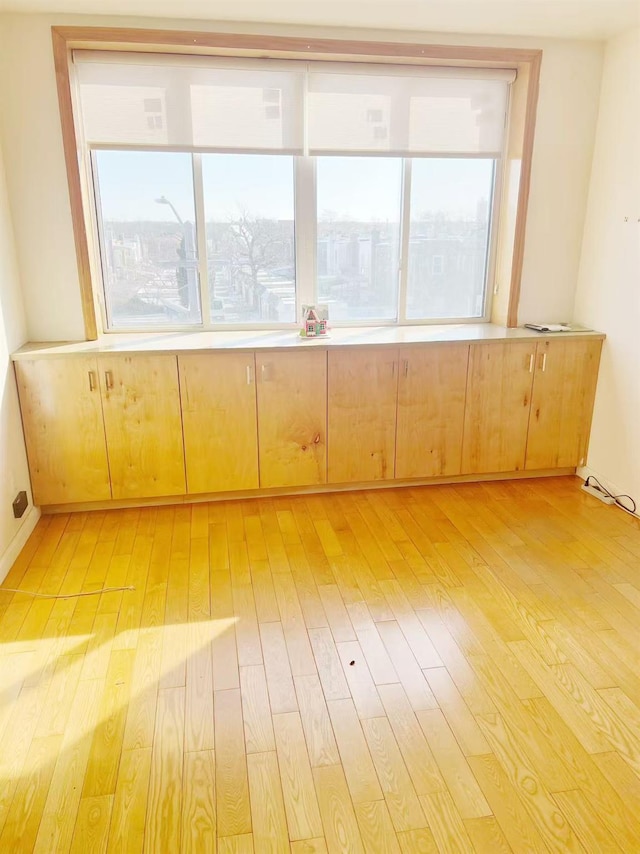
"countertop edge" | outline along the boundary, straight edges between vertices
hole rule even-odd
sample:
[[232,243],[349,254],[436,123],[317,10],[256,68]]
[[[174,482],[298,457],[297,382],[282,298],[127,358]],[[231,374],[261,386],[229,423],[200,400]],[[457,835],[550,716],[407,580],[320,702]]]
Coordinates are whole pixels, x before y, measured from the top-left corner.
[[446,326],[360,327],[335,329],[328,338],[305,340],[294,331],[268,331],[160,333],[120,334],[103,336],[96,341],[74,342],[28,342],[11,354],[11,361],[70,357],[76,355],[128,355],[157,353],[169,355],[264,351],[289,351],[301,349],[322,349],[408,347],[432,344],[464,344],[497,343],[505,341],[534,342],[573,338],[603,340],[607,336],[594,330],[576,330],[558,333],[538,333],[521,327],[509,328],[483,323]]

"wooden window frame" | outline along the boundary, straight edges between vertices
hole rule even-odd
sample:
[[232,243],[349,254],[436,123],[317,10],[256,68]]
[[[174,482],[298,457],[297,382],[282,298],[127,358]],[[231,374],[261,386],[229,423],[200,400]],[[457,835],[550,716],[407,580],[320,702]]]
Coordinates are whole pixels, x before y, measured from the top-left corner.
[[420,65],[517,68],[517,78],[512,87],[509,123],[504,161],[505,178],[501,198],[494,295],[491,320],[507,327],[517,326],[529,189],[542,50],[472,46],[438,45],[208,32],[118,28],[52,27],[53,51],[73,228],[86,340],[95,340],[98,336],[97,314],[93,281],[95,257],[90,243],[94,238],[85,200],[89,197],[84,168],[85,153],[75,124],[70,74],[71,50],[82,49],[270,58],[330,60]]

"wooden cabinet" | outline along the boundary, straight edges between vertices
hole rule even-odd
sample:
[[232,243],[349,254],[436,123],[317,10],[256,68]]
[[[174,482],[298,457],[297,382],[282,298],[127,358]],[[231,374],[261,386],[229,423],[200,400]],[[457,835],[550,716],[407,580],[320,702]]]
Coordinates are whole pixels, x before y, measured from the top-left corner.
[[471,345],[465,412],[462,460],[462,474],[516,471],[524,469],[536,344],[527,342],[504,341]]
[[329,350],[328,369],[328,435],[329,447],[328,478],[330,483],[362,482],[389,479],[394,477],[398,352],[395,348],[381,349],[361,349],[345,351]]
[[438,344],[400,350],[399,368],[395,477],[399,479],[460,475],[469,349],[469,344]]
[[45,506],[272,488],[288,488],[430,478],[573,468],[585,461],[602,342],[598,339],[561,337],[524,341],[513,339],[466,343],[429,343],[395,347],[338,347],[325,350],[311,344],[280,351],[245,352],[109,354],[19,358],[15,366],[35,503]]
[[255,489],[259,487],[255,373],[254,353],[229,353],[182,355],[178,357],[187,485],[187,492],[192,493]]
[[184,494],[186,490],[180,402],[176,356],[161,354],[144,355],[138,354],[131,356],[119,355],[99,356],[98,365],[113,499],[153,497]]
[[96,359],[92,357],[75,356],[68,358],[56,358],[16,362],[16,370],[34,502],[41,505],[60,504],[84,501],[101,501],[111,498],[108,464]]
[[554,339],[550,341],[542,341],[537,344],[525,468],[529,470],[548,468],[572,467],[583,464],[585,460],[602,342],[595,340],[580,340]]
[[326,458],[327,382],[327,355],[325,351],[317,350],[293,352],[264,352],[256,355],[260,487],[304,486],[325,483],[327,479]]

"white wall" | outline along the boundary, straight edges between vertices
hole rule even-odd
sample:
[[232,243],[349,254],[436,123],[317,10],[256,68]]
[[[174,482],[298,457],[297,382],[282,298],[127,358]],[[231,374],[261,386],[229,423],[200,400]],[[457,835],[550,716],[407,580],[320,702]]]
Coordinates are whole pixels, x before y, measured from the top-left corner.
[[[83,328],[60,130],[50,34],[52,24],[117,25],[288,34],[310,34],[310,28],[265,25],[141,19],[5,14],[4,19],[4,42],[0,44],[0,79],[9,80],[2,107],[6,118],[3,139],[19,263],[24,287],[28,332],[30,340],[81,339]],[[498,37],[316,28],[313,35],[337,37],[542,48],[544,52],[522,286],[520,321],[571,319],[598,104],[602,57],[601,43],[513,37]]]
[[606,47],[599,116],[575,307],[575,319],[606,332],[607,336],[603,351],[586,474],[595,474],[614,490],[632,495],[640,507],[640,28],[611,40]]
[[[36,522],[39,514],[32,506],[30,486],[13,366],[8,354],[26,341],[26,327],[15,255],[12,226],[9,213],[4,166],[0,147],[0,581],[2,581]],[[26,490],[29,497],[29,511],[18,521],[13,517],[12,502],[19,490]]]

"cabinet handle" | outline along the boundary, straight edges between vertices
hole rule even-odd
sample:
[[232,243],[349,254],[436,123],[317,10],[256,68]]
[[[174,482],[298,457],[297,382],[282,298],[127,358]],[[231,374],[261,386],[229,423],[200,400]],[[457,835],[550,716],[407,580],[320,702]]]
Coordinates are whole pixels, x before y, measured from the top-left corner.
[[88,373],[89,385],[90,391],[95,391],[96,387],[96,376],[94,370],[89,370]]
[[403,359],[403,376],[406,378],[408,375],[409,362],[406,358],[404,361]]
[[114,386],[113,379],[113,375],[111,370],[107,370],[105,373],[105,384],[107,390],[112,390]]
[[529,373],[533,373],[534,359],[534,355],[535,354],[531,353],[529,359]]
[[246,382],[249,386],[252,382],[252,370],[250,365],[246,365]]
[[547,354],[546,352],[542,354],[541,364],[541,368],[542,372],[545,372],[546,368],[546,364]]
[[265,382],[271,381],[271,366],[268,364],[261,364],[261,373],[262,381]]
[[395,360],[391,363],[392,373],[392,377],[395,378],[396,374],[396,362]]

